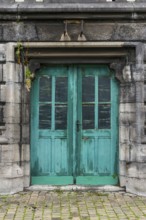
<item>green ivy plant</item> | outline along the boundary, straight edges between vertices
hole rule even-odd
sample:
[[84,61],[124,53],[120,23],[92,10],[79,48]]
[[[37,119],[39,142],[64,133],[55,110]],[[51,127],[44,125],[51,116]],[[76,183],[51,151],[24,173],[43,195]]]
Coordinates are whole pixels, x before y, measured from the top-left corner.
[[[19,64],[23,64],[24,68],[24,76],[25,86],[28,92],[29,91],[30,91],[32,83],[32,79],[33,80],[35,76],[34,73],[32,73],[29,67],[28,54],[28,46],[25,51],[24,48],[21,42],[18,42],[17,45],[16,49],[16,53],[17,63]],[[24,57],[22,59],[22,55],[23,53]]]
[[32,83],[32,81],[34,78],[34,73],[31,72],[28,66],[28,64],[25,69],[25,86],[28,91],[30,91]]

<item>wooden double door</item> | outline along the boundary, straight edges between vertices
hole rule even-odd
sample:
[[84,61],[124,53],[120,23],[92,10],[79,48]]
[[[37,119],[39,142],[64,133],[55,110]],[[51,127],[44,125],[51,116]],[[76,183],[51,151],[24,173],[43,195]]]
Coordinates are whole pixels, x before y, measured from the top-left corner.
[[31,94],[31,184],[39,184],[62,185],[73,184],[96,185],[117,184],[118,180],[118,156],[117,152],[118,134],[118,86],[113,74],[106,65],[60,65],[56,66],[48,66],[43,68],[37,72],[36,77],[33,83]]

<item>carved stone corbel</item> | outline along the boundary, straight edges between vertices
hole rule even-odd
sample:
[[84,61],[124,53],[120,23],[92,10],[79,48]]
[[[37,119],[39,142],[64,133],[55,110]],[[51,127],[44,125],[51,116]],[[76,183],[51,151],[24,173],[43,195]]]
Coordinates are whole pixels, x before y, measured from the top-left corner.
[[110,67],[113,71],[114,69],[115,74],[115,78],[119,81],[121,82],[119,83],[123,83],[124,82],[123,75],[123,71],[125,64],[125,62],[119,62],[121,61],[117,62],[114,62],[110,64]]
[[29,68],[32,73],[35,74],[36,71],[40,69],[40,62],[35,60],[30,60],[29,63]]

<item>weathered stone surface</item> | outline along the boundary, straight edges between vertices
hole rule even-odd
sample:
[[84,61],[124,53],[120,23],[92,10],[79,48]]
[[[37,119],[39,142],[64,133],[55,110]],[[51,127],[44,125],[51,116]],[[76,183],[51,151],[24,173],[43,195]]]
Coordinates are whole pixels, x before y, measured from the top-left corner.
[[38,33],[38,39],[41,41],[60,41],[61,34],[63,34],[64,30],[64,26],[63,22],[57,23],[53,22],[55,23],[40,23],[36,25],[37,35]]
[[139,177],[139,173],[138,170],[139,172],[138,165],[137,163],[127,163],[126,166],[127,173],[127,177],[138,178]]
[[[27,105],[30,103],[30,92],[28,92],[28,90],[26,88],[25,84],[23,88],[23,104],[24,104],[24,108],[26,107],[27,108],[28,108]],[[33,83],[33,82],[32,82]],[[26,105],[26,106],[25,106]]]
[[129,126],[120,125],[119,128],[119,142],[122,143],[129,142],[130,141],[130,137]]
[[[0,41],[3,41],[3,28],[1,24],[0,27]],[[0,49],[1,49],[1,48],[0,47]]]
[[17,83],[22,82],[22,66],[14,63],[8,62],[4,65],[4,70],[3,70],[5,75],[4,78],[5,76],[5,81],[15,82]]
[[115,40],[131,40],[129,41],[134,40],[142,40],[146,39],[146,24],[132,23],[131,24],[121,23],[122,24],[117,24],[115,27],[115,31],[114,31],[112,39]]
[[133,193],[137,195],[146,196],[146,183],[145,185],[146,179],[130,178],[131,177],[127,178],[127,182],[126,187],[127,192]]
[[125,124],[129,125],[133,125],[131,124],[135,123],[135,113],[133,112],[129,113],[131,112],[123,112],[119,113],[120,124],[123,125],[127,125]]
[[14,178],[10,181],[12,181],[11,193],[14,193],[23,191],[24,187],[23,189],[23,179],[21,176],[19,177]]
[[7,124],[6,126],[6,130],[4,134],[5,136],[6,137],[7,137],[9,143],[14,144],[16,144],[20,142],[20,125],[18,124]]
[[35,25],[31,23],[28,24],[28,23],[23,24],[25,23],[20,22],[18,23],[14,22],[11,24],[3,26],[3,37],[4,41],[12,42],[13,41],[34,41],[38,40],[37,37],[36,28],[35,30]]
[[[13,22],[13,24],[4,25],[3,28],[3,39],[8,42],[11,41],[29,41],[31,42],[39,40],[40,41],[59,41],[62,34],[63,34],[64,30],[64,26],[63,22],[58,22],[40,23],[36,24],[32,22],[28,23],[22,22],[18,22],[20,23]],[[93,40],[91,41],[102,40],[106,40],[104,41],[111,40],[118,40],[125,41],[130,40],[128,41],[135,40],[146,40],[146,24],[132,23],[124,23],[120,24],[110,23],[104,23],[104,25],[97,22],[91,23],[85,22],[84,27],[84,34],[87,40]],[[81,29],[80,20],[74,24],[69,23],[68,26],[68,33],[71,38],[72,41],[77,41],[79,35],[81,31]]]
[[3,66],[4,65],[0,64],[0,82],[3,82]]
[[12,192],[12,181],[7,179],[8,178],[5,178],[1,176],[0,179],[0,194],[10,194],[8,193]]
[[30,120],[30,105],[28,104],[23,104],[22,115],[22,123],[25,124],[29,124]]
[[132,83],[127,83],[129,84],[124,84],[120,85],[120,103],[135,103],[135,85]]
[[24,176],[23,179],[23,187],[25,188],[30,186],[30,176]]
[[19,162],[20,158],[19,151],[19,145],[17,144],[13,145],[1,145],[1,162],[4,163],[9,163],[9,162],[11,163],[15,162]]
[[120,165],[119,172],[120,177],[122,174],[122,176],[126,176],[127,171],[126,170],[126,161],[120,161],[119,164]]
[[1,102],[5,102],[6,98],[6,85],[0,85],[0,100]]
[[6,102],[9,103],[17,103],[15,104],[21,103],[21,85],[17,83],[13,83],[9,82],[9,84],[7,81],[6,88]]
[[122,112],[125,113],[135,113],[135,104],[133,103],[120,103],[119,107],[120,109],[121,114]]
[[126,186],[127,178],[124,174],[124,176],[120,175],[119,178],[120,185],[121,187],[125,187]]
[[23,172],[24,176],[30,176],[30,162],[23,162]]
[[30,145],[28,144],[23,144],[22,147],[22,161],[29,162],[30,160]]
[[[84,28],[84,33],[88,41],[89,40],[104,40],[102,41],[111,40],[112,38],[112,36],[114,32],[114,24],[106,24],[102,25],[104,24],[94,23],[85,23]],[[80,33],[79,31],[78,35]],[[80,29],[79,30],[80,32]]]
[[6,103],[5,107],[4,108],[4,119],[6,123],[16,124],[20,123],[20,104],[14,103],[16,104],[12,103],[14,104],[10,103]]
[[22,129],[22,140],[23,144],[29,144],[30,142],[30,137],[29,128],[29,124],[23,124]]
[[129,141],[128,143],[120,144],[119,153],[119,159],[122,161],[129,161],[129,156],[130,150]]
[[137,161],[141,163],[141,162],[146,163],[146,145],[144,144],[139,144],[141,145],[137,146],[137,152],[136,157]]

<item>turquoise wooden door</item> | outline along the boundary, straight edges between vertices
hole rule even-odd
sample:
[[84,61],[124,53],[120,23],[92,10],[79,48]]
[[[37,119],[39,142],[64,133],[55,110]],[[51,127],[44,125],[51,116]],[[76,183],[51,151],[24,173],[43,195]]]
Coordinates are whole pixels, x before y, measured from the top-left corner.
[[107,66],[101,66],[97,65],[93,66],[89,65],[83,66],[79,65],[69,66],[65,66],[47,67],[43,68],[38,72],[32,88],[31,99],[31,184],[53,184],[57,185],[70,184],[102,185],[109,184],[117,184],[118,179],[117,176],[117,153],[118,129],[117,125],[118,119],[118,87],[113,75],[110,71]]

